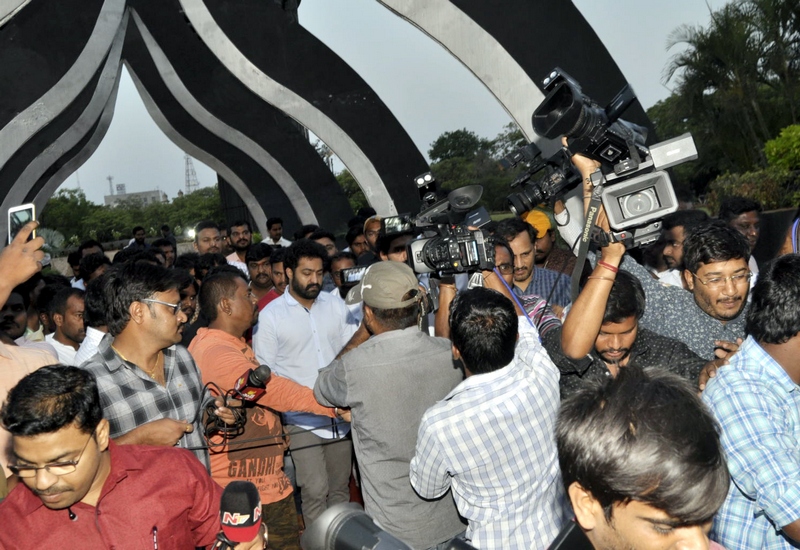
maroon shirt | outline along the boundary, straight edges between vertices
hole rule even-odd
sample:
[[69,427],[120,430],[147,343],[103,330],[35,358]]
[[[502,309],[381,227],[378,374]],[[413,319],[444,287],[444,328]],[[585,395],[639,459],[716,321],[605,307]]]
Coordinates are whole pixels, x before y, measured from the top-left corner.
[[257,307],[259,312],[267,305],[272,301],[282,296],[273,288],[261,298],[258,302]]
[[111,469],[96,507],[79,502],[70,507],[76,518],[70,521],[69,510],[49,510],[21,481],[0,505],[0,515],[3,525],[0,531],[0,548],[81,548],[123,550],[134,549],[153,550],[155,529],[159,550],[188,549],[212,544],[220,528],[219,509],[222,490],[210,477],[201,463],[189,451],[175,448],[128,445],[117,446],[110,440]]

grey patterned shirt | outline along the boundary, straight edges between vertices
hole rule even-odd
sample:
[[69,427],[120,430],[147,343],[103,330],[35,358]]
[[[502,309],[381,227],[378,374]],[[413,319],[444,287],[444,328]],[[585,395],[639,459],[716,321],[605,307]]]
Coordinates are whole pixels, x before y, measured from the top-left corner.
[[715,359],[714,340],[720,340],[735,342],[737,338],[745,339],[745,320],[749,302],[737,317],[724,323],[710,316],[698,306],[692,293],[681,288],[664,284],[653,278],[646,269],[626,255],[620,268],[632,274],[641,282],[646,298],[646,311],[639,323],[640,327],[646,328],[664,336],[678,340],[686,344],[694,353],[707,360]]
[[184,435],[178,443],[178,447],[189,448],[205,466],[209,469],[209,457],[203,435],[202,412],[203,405],[212,397],[204,390],[201,375],[188,351],[183,346],[172,346],[163,350],[166,386],[162,386],[134,365],[121,359],[111,347],[114,338],[108,333],[101,339],[97,354],[79,366],[96,376],[104,416],[110,423],[110,437],[115,438],[121,436],[146,423],[163,418],[193,422],[194,431]]

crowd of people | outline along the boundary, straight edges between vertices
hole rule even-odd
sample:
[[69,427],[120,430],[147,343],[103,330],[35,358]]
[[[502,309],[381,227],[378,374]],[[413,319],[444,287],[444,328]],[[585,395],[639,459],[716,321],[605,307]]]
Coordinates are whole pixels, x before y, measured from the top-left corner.
[[[235,548],[298,549],[300,533],[334,505],[360,499],[377,526],[413,548],[444,548],[460,539],[479,549],[547,548],[555,541],[580,539],[595,549],[706,548],[795,548],[800,542],[800,299],[800,265],[793,225],[785,254],[759,267],[751,255],[759,240],[761,205],[735,196],[725,201],[714,219],[701,210],[681,210],[665,217],[660,241],[642,252],[614,242],[589,253],[577,297],[569,293],[576,257],[568,245],[577,242],[584,223],[557,201],[552,214],[539,209],[489,225],[496,264],[472,277],[461,274],[416,275],[407,261],[417,229],[387,230],[386,219],[367,209],[351,220],[342,251],[335,235],[318,226],[304,226],[288,241],[280,218],[269,218],[264,241],[254,243],[251,223],[239,220],[223,228],[209,220],[196,224],[192,252],[181,254],[168,226],[149,244],[141,227],[133,228],[131,244],[110,258],[99,241],[85,241],[68,259],[73,278],[42,269],[42,238],[30,239],[30,223],[0,255],[0,422],[0,486],[1,548],[55,546],[98,548],[200,547],[213,545],[219,533],[220,492],[234,481],[250,481],[257,487],[263,530]],[[572,159],[584,178],[584,198],[588,208],[596,164],[580,156]],[[264,364],[273,374],[251,394],[233,392]],[[597,226],[610,229],[602,212]]]

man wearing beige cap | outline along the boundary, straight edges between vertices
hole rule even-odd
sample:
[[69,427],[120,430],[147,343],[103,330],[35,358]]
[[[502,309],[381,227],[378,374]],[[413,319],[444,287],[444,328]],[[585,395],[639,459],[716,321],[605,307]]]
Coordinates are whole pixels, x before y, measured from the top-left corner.
[[421,313],[421,291],[413,271],[404,262],[384,261],[370,266],[361,282],[348,294],[348,303],[363,301],[364,323],[371,337],[320,371],[314,389],[317,400],[324,406],[351,407],[353,443],[362,478],[362,490],[366,511],[385,530],[415,548],[430,548],[449,540],[465,531],[466,525],[461,522],[452,497],[448,494],[433,500],[423,499],[416,494],[409,481],[409,465],[414,453],[419,425],[424,412],[451,391],[463,378],[461,370],[454,365],[449,340],[432,337],[418,330],[417,323]]
[[524,214],[522,218],[536,229],[537,237],[535,243],[535,268],[545,268],[571,275],[577,259],[572,252],[558,247],[550,218],[546,213],[540,210],[534,209]]

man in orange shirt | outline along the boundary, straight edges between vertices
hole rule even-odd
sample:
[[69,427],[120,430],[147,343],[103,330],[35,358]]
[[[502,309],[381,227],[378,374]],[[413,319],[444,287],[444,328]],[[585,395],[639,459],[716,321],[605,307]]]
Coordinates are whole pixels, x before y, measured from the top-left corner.
[[[233,480],[251,481],[259,490],[262,503],[262,518],[268,527],[270,548],[299,550],[297,516],[290,481],[282,470],[284,445],[282,424],[279,417],[271,411],[299,411],[336,417],[337,409],[323,407],[316,402],[312,390],[283,377],[272,376],[267,385],[267,391],[254,405],[244,408],[247,418],[244,434],[229,440],[222,447],[211,450],[211,471],[213,479],[224,487]],[[242,274],[231,271],[221,271],[204,278],[199,300],[201,311],[210,321],[208,328],[200,328],[189,349],[201,372],[204,383],[213,382],[225,390],[233,388],[237,379],[248,370],[259,366],[251,347],[246,344],[242,336],[255,320],[256,302]]]

